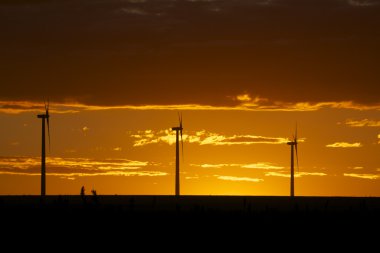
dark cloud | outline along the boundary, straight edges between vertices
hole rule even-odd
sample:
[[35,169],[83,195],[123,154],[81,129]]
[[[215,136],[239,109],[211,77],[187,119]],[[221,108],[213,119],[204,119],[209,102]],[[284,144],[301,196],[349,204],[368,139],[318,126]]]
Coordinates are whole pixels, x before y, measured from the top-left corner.
[[339,0],[281,1],[248,0],[228,1],[187,1],[89,0],[53,1],[43,0],[33,1],[0,1],[0,81],[2,89],[0,100],[41,100],[47,96],[56,101],[76,100],[83,103],[108,105],[123,104],[160,104],[197,103],[219,105],[237,102],[230,97],[244,92],[275,100],[290,101],[311,101],[352,100],[363,103],[378,103],[380,90],[380,67],[378,63],[380,38],[380,1]]

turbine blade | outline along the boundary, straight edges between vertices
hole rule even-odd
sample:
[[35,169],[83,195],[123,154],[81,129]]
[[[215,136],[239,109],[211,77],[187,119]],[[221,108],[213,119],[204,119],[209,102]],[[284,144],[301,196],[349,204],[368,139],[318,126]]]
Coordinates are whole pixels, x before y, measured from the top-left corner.
[[50,151],[51,146],[50,141],[50,129],[49,118],[49,114],[47,109],[46,117],[47,116],[46,120],[47,120],[48,135],[49,149],[49,153]]
[[49,153],[51,148],[50,139],[50,124],[49,117],[50,119],[49,110],[49,98],[47,101],[47,104],[45,103],[46,114],[46,118],[48,131],[48,135],[49,149]]
[[296,156],[297,168],[298,173],[299,171],[298,156],[298,144],[299,143],[295,142],[295,148]]
[[184,162],[184,146],[182,134],[182,129],[180,130],[181,138],[182,152],[182,159]]
[[295,146],[296,155],[297,165],[297,171],[299,172],[298,157],[298,125],[296,120],[295,135],[295,140],[294,138]]

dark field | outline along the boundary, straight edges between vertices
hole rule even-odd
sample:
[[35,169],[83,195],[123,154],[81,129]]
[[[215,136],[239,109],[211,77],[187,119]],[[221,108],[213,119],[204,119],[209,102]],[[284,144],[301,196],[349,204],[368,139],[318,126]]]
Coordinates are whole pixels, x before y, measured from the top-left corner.
[[84,198],[77,196],[48,196],[43,199],[37,196],[0,196],[0,214],[2,218],[2,228],[14,233],[35,234],[37,228],[43,228],[46,236],[57,235],[69,230],[71,236],[77,237],[84,236],[118,236],[157,238],[163,237],[168,238],[179,237],[190,234],[194,237],[217,236],[226,236],[264,238],[274,236],[283,238],[292,237],[299,237],[306,238],[317,235],[321,238],[330,239],[341,236],[346,237],[356,235],[363,236],[378,237],[380,229],[380,198],[332,197],[296,197],[292,199],[288,197],[276,197],[212,196],[183,196],[179,197],[169,196],[88,196]]

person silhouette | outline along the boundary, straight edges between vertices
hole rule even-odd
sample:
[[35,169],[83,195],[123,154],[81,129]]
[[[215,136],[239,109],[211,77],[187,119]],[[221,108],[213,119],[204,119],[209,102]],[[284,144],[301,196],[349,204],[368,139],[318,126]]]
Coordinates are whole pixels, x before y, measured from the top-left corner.
[[85,188],[83,185],[81,188],[80,194],[82,197],[85,196]]

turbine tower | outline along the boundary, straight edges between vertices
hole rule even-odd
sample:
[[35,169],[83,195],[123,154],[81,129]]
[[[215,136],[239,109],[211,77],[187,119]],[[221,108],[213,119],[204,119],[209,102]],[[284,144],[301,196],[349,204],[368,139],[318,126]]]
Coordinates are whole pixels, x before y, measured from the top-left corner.
[[45,196],[46,192],[46,161],[45,142],[45,119],[46,121],[48,130],[49,148],[50,151],[50,136],[49,117],[49,102],[46,104],[45,102],[45,114],[41,114],[37,115],[37,118],[40,118],[42,121],[42,138],[41,167],[41,196]]
[[178,114],[179,120],[179,127],[172,127],[172,131],[176,131],[176,167],[175,186],[175,195],[178,196],[180,195],[180,184],[179,161],[179,134],[181,138],[182,148],[182,156],[183,154],[183,144],[182,133],[183,129],[182,124],[182,114]]
[[297,145],[298,147],[297,132],[297,125],[296,123],[295,135],[293,135],[293,140],[286,143],[291,146],[291,171],[290,190],[290,196],[293,197],[294,197],[294,150],[295,148],[295,152],[297,164],[297,171],[298,169],[298,150]]

